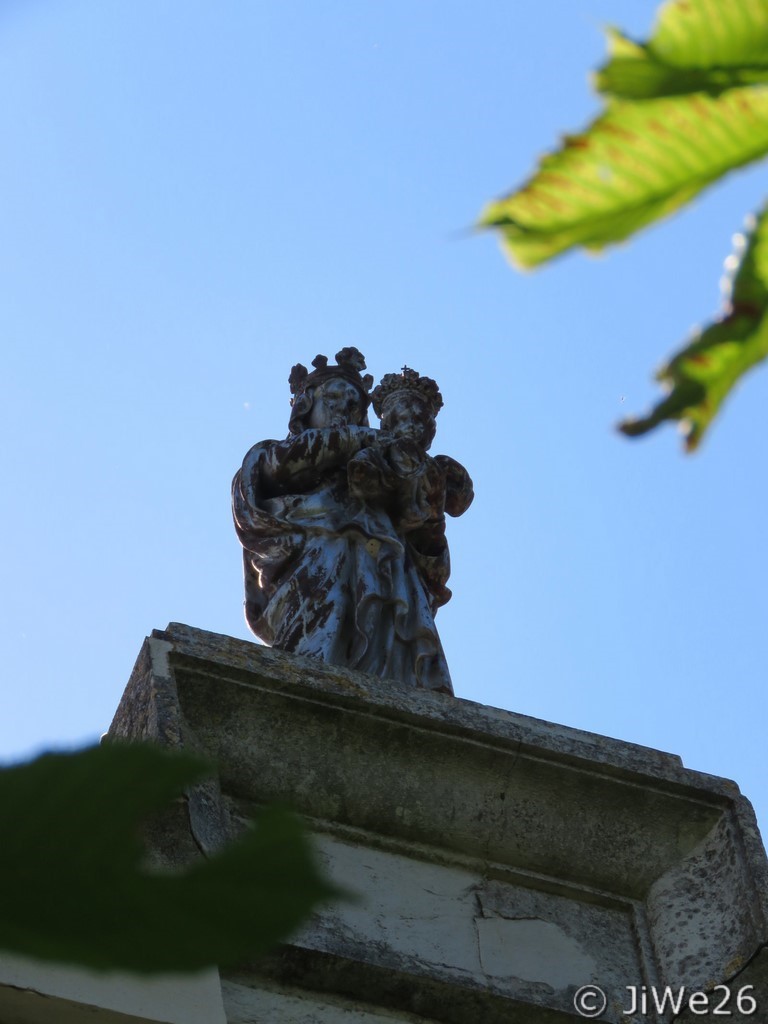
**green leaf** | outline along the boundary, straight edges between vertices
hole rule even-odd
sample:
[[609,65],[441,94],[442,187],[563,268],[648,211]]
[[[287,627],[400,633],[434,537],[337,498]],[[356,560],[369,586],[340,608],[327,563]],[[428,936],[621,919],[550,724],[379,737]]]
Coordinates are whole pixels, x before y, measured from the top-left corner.
[[764,64],[768,55],[768,13],[764,0],[671,0],[660,7],[656,28],[650,44],[659,58],[674,66],[702,67],[735,66],[755,62]]
[[659,372],[657,378],[670,392],[647,417],[623,421],[619,428],[629,436],[640,436],[666,420],[680,420],[688,451],[695,449],[724,399],[744,374],[768,355],[768,208],[764,208],[752,227],[748,240],[740,240],[741,258],[733,255],[725,265],[733,275],[729,300],[723,317],[709,326]]
[[[597,74],[597,85],[607,99],[604,113],[582,134],[565,138],[561,150],[545,156],[533,177],[520,189],[484,208],[479,225],[498,229],[509,257],[520,267],[534,267],[578,245],[595,250],[623,240],[659,218],[671,214],[720,177],[768,153],[768,0],[672,0],[661,7],[653,37],[646,43],[635,42],[616,30],[609,30],[609,61]],[[730,309],[663,369],[659,377],[670,392],[648,417],[625,422],[620,429],[635,437],[667,419],[681,420],[689,449],[695,448],[726,395],[745,372],[766,356],[765,216],[763,212],[734,280]]]
[[673,0],[661,7],[653,36],[647,43],[635,43],[614,29],[609,30],[609,61],[596,73],[597,88],[606,95],[639,99],[699,91],[706,91],[715,94],[738,85],[768,81],[768,4],[761,0]]
[[715,95],[734,87],[768,82],[768,64],[757,63],[734,66],[692,67],[671,65],[660,59],[650,45],[636,43],[612,29],[608,32],[611,60],[595,73],[595,86],[604,96],[639,100],[699,92]]
[[198,969],[208,965],[235,963],[267,949],[293,931],[319,902],[340,895],[319,873],[299,820],[283,809],[268,809],[259,816],[255,828],[208,860],[197,861],[181,873],[157,873],[142,864],[143,850],[139,837],[142,822],[187,787],[212,772],[210,766],[196,758],[147,745],[107,745],[72,754],[47,754],[30,763],[0,770],[0,876],[4,881],[0,906],[0,947],[20,954],[96,968],[155,972]]
[[672,212],[731,169],[747,164],[768,152],[768,86],[734,88],[713,97],[701,93],[636,102],[616,100],[583,134],[566,138],[562,150],[544,157],[535,176],[518,191],[487,206],[481,217],[481,226],[498,228],[511,260],[523,267],[533,267],[579,244],[593,250],[624,239],[640,228]]

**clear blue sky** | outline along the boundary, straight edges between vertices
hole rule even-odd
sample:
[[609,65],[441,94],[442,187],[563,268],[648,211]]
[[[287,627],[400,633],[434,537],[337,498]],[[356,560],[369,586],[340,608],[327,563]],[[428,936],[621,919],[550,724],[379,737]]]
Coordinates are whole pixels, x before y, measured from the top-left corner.
[[437,617],[457,692],[462,697],[679,753],[689,767],[736,779],[768,823],[765,742],[768,552],[758,528],[766,508],[767,375],[758,370],[735,396],[699,454],[686,459],[672,428],[632,443],[611,430],[618,417],[645,409],[655,395],[650,373],[696,323],[717,312],[722,264],[745,213],[763,199],[764,168],[731,177],[690,210],[598,260],[575,254],[531,276],[508,267],[493,237],[467,232],[485,201],[520,183],[560,133],[582,127],[598,108],[585,74],[602,60],[605,22],[646,36],[656,5],[638,0],[311,2],[6,0],[0,11],[0,126],[2,402],[3,692],[0,757],[14,759],[44,748],[91,742],[107,728],[145,634],[174,620],[244,638],[240,552],[228,511],[230,478],[253,442],[286,435],[290,364],[357,344],[376,378],[407,364],[438,379],[445,399],[434,449],[463,461],[476,481],[476,504],[450,528],[455,597]]

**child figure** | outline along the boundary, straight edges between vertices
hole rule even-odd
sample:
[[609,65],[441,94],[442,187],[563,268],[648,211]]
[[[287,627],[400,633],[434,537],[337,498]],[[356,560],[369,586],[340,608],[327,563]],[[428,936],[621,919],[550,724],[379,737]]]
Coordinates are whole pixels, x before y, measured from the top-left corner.
[[389,514],[395,531],[406,542],[407,550],[431,596],[433,613],[450,599],[451,593],[446,584],[450,571],[449,551],[445,535],[445,513],[457,517],[466,511],[474,497],[472,482],[465,468],[448,456],[427,454],[436,433],[436,416],[444,402],[435,381],[405,366],[400,374],[387,374],[372,394],[373,408],[382,421],[377,445],[363,450],[351,459],[347,468],[350,492],[368,503],[383,507]]

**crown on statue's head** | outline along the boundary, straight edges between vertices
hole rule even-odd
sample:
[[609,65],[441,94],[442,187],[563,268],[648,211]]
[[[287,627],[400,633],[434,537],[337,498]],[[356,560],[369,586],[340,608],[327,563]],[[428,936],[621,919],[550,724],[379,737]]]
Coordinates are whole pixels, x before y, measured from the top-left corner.
[[328,365],[328,356],[317,355],[311,363],[315,369],[310,372],[301,362],[292,367],[289,378],[289,384],[292,396],[291,404],[310,387],[314,387],[328,380],[341,378],[353,384],[360,392],[366,406],[371,402],[369,393],[374,379],[369,373],[362,377],[361,372],[366,368],[365,358],[356,347],[346,347],[335,354],[336,364]]
[[387,404],[394,396],[405,392],[414,394],[421,398],[433,417],[436,417],[443,404],[443,400],[436,382],[431,378],[419,376],[418,372],[410,368],[403,366],[401,373],[387,373],[372,394],[373,409],[380,418]]

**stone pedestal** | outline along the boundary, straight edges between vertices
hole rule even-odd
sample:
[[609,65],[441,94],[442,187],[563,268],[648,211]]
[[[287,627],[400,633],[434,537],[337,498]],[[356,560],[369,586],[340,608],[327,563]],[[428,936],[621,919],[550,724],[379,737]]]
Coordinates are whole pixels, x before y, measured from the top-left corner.
[[165,975],[159,978],[148,978],[120,972],[99,972],[35,961],[0,952],[0,1021],[4,1024],[227,1024],[222,999],[220,978],[215,968],[195,974]]
[[[731,1019],[762,1019],[768,1014],[767,917],[768,867],[750,806],[734,783],[685,769],[676,756],[433,693],[416,690],[174,623],[147,639],[110,731],[111,737],[146,738],[202,752],[219,763],[219,780],[191,792],[185,808],[151,835],[158,856],[174,863],[216,849],[260,803],[276,800],[291,805],[306,818],[329,874],[361,899],[328,907],[275,954],[221,977],[223,1006],[229,1024],[340,1024],[553,1022],[577,1019],[573,998],[583,986],[599,985],[605,994],[604,1021],[658,1019],[651,994],[712,992],[716,985],[731,985]],[[760,1008],[756,1017],[735,997],[745,986]],[[587,1011],[600,1005],[599,993],[583,994]],[[724,999],[718,990],[709,1010]]]

